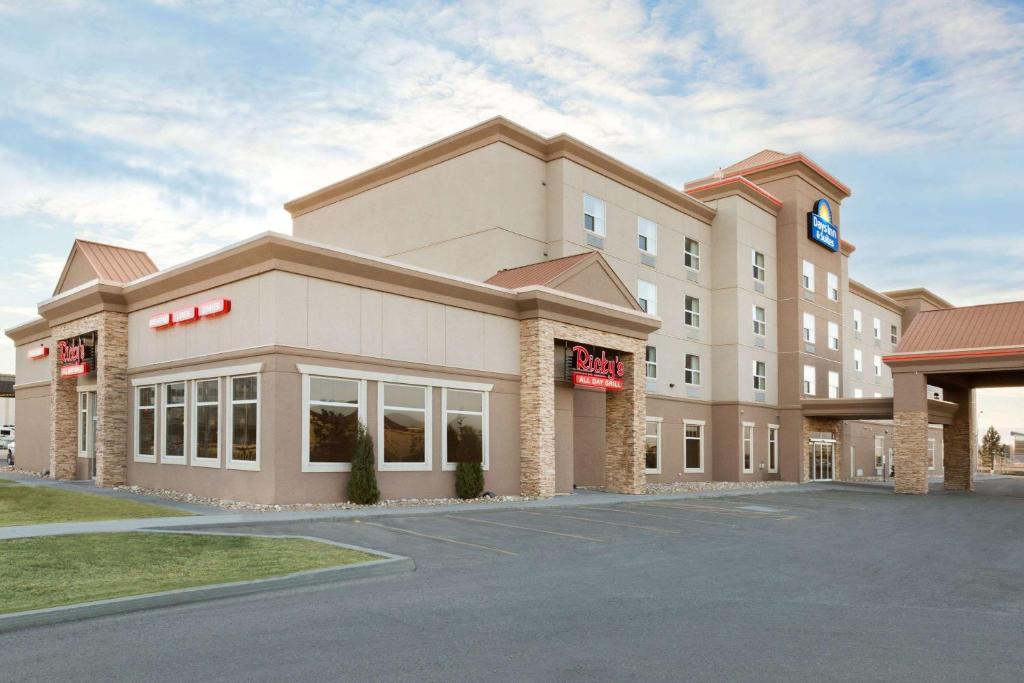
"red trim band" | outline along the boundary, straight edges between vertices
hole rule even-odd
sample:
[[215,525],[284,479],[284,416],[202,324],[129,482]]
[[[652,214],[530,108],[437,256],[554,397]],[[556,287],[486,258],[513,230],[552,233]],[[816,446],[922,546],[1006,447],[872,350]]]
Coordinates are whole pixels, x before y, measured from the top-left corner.
[[943,352],[922,353],[904,356],[884,356],[882,360],[886,363],[920,360],[981,357],[1017,355],[1024,355],[1024,348],[1007,349]]

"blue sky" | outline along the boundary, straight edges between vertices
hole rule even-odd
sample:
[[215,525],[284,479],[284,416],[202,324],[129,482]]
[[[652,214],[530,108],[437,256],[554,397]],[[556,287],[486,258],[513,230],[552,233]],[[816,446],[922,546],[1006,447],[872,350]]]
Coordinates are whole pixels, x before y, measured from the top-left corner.
[[[0,284],[0,328],[32,317],[37,302],[49,296],[74,236],[145,248],[162,268],[266,229],[291,230],[282,202],[499,113],[547,136],[565,131],[675,186],[765,148],[805,152],[854,189],[843,208],[843,235],[859,247],[850,267],[853,276],[881,289],[925,285],[959,304],[1024,298],[1024,242],[1020,207],[1024,181],[1024,7],[1015,3],[952,1],[870,2],[728,1],[677,3],[546,1],[379,3],[373,2],[121,2],[0,0],[0,230],[5,277]],[[0,339],[0,372],[13,367],[13,348]]]

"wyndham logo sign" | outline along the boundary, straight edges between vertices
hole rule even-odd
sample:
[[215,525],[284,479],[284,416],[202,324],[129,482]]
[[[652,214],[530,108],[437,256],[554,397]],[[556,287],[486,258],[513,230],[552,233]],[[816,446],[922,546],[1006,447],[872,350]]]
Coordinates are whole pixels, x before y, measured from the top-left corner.
[[808,213],[808,238],[833,252],[838,251],[839,247],[838,228],[832,222],[832,217],[830,205],[826,199],[822,198],[815,202],[813,211]]

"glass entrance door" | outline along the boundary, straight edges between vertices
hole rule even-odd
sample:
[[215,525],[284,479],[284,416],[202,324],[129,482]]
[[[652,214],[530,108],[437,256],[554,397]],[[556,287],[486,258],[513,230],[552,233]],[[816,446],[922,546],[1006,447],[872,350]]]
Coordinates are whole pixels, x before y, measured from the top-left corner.
[[810,478],[814,481],[830,481],[834,480],[835,441],[812,441],[809,466]]
[[[89,477],[94,477],[96,468],[95,449],[95,440],[97,416],[96,411],[96,392],[80,391],[78,395],[79,404],[78,417],[78,457],[85,460]],[[79,469],[79,476],[83,476],[82,469]]]
[[88,455],[90,467],[90,477],[95,479],[96,471],[95,437],[96,433],[97,415],[96,407],[97,403],[96,396],[96,392],[87,392],[88,402],[87,429]]

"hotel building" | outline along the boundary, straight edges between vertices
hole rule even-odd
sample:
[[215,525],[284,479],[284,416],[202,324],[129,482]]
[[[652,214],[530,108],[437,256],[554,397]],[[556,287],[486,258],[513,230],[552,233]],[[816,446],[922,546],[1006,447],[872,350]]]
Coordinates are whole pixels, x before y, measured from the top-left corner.
[[[451,496],[455,461],[481,459],[489,491],[554,496],[581,486],[640,493],[645,482],[844,479],[887,475],[891,464],[893,379],[883,357],[892,353],[916,314],[952,306],[925,289],[881,293],[848,277],[856,229],[840,219],[850,188],[805,156],[766,150],[677,189],[566,135],[545,138],[499,117],[287,203],[293,235],[264,234],[161,272],[140,252],[77,240],[52,297],[39,305],[39,318],[7,331],[17,346],[18,465],[62,478],[95,478],[102,486],[127,483],[258,502],[341,501],[355,420],[365,423],[376,443],[378,475],[384,497]],[[931,427],[931,469],[942,471],[942,429]]]

